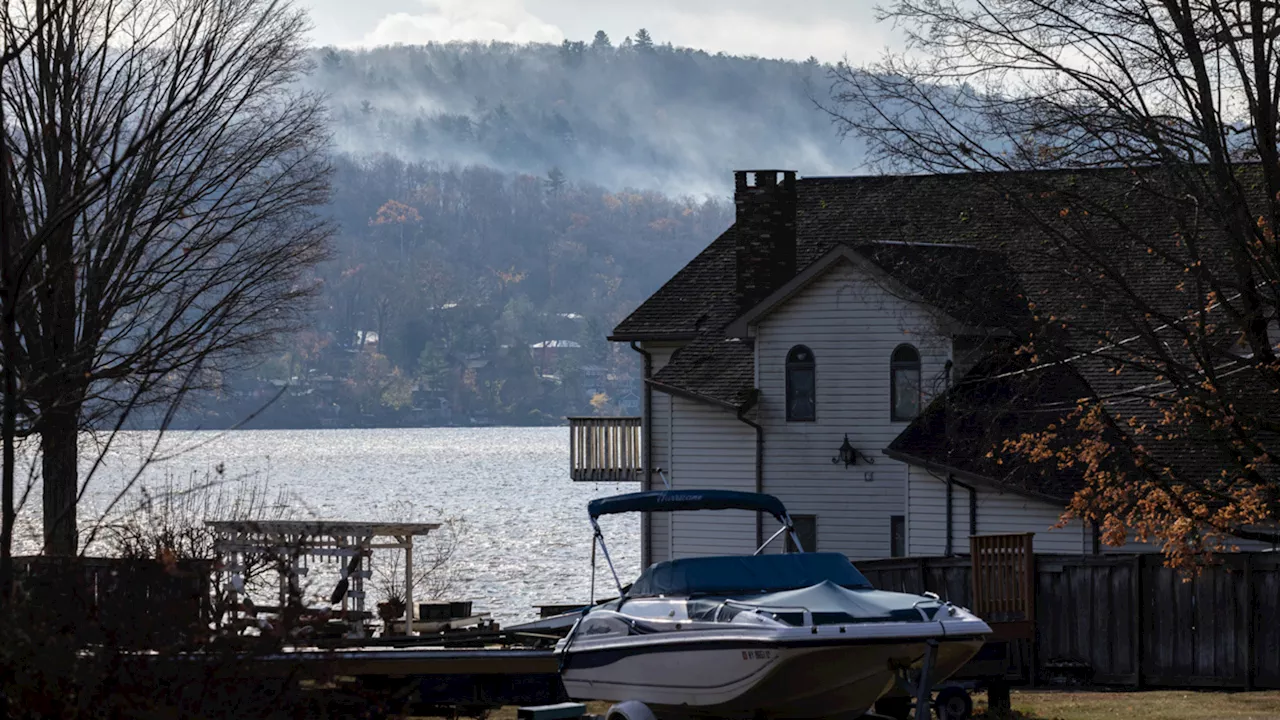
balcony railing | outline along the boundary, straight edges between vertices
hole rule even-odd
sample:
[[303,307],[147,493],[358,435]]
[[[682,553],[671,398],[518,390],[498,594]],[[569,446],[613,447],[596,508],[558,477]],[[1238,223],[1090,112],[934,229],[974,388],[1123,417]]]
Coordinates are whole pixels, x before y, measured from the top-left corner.
[[636,481],[642,480],[641,417],[570,417],[570,436],[571,476],[573,481],[601,481],[605,482]]

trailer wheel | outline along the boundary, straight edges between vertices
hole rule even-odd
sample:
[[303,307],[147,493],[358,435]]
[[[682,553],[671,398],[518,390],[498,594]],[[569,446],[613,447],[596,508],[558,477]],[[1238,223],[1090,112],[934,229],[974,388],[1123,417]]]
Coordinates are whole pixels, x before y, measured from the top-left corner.
[[648,706],[641,702],[632,700],[613,705],[608,711],[606,715],[606,720],[657,720],[655,716]]
[[934,704],[934,709],[938,720],[967,720],[972,716],[973,702],[968,692],[958,687],[949,687],[938,691]]

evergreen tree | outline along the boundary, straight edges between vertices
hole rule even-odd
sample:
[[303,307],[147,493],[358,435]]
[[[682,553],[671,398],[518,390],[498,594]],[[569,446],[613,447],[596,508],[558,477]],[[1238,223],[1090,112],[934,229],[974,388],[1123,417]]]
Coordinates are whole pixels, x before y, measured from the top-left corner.
[[653,40],[650,34],[645,28],[640,28],[635,35],[635,45],[637,49],[645,51],[651,51],[653,48]]
[[342,57],[333,47],[326,47],[322,54],[322,62],[326,71],[331,72],[335,72],[342,68]]
[[608,50],[612,48],[612,44],[608,35],[602,30],[598,30],[595,35],[591,45],[591,49],[598,51]]
[[564,173],[557,167],[553,167],[547,174],[547,178],[544,183],[548,191],[552,194],[556,194],[560,192],[567,183]]
[[581,64],[583,56],[586,51],[586,46],[585,42],[579,41],[572,41],[565,39],[562,43],[560,50],[562,56],[569,65],[575,67]]

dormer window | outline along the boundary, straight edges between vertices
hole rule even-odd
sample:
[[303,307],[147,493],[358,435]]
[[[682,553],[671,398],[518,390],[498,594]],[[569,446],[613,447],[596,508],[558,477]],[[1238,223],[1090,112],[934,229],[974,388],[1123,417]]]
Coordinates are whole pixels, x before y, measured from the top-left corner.
[[913,346],[903,344],[897,347],[893,352],[891,359],[891,420],[896,421],[908,421],[913,419],[919,414],[921,401],[921,366],[919,353]]
[[786,419],[790,422],[813,422],[816,418],[816,373],[813,353],[806,346],[798,345],[789,350],[786,361]]

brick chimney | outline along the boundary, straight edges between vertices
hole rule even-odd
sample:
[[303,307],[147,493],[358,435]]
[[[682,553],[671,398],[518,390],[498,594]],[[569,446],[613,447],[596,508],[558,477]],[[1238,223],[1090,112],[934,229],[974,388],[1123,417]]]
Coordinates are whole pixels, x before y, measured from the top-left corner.
[[735,251],[736,286],[742,311],[751,308],[791,279],[796,273],[796,172],[783,170],[735,171],[735,196],[737,237]]

